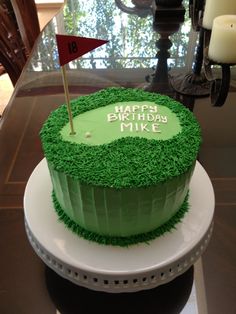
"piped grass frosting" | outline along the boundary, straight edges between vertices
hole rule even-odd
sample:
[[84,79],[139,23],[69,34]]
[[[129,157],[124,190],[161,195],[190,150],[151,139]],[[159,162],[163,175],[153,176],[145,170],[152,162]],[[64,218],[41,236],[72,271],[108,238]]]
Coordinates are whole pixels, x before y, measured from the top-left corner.
[[151,140],[140,137],[126,137],[117,139],[107,144],[91,146],[84,144],[77,144],[63,140],[60,131],[68,122],[68,117],[66,105],[63,105],[53,112],[45,123],[40,133],[45,156],[49,164],[51,164],[56,171],[64,173],[83,184],[105,187],[122,188],[145,187],[151,186],[177,176],[188,171],[196,159],[199,149],[201,141],[201,136],[199,124],[191,112],[178,102],[168,97],[135,89],[113,88],[109,88],[88,96],[83,96],[77,99],[71,101],[72,113],[74,117],[84,112],[114,103],[125,101],[150,101],[168,107],[179,119],[182,131],[170,139],[164,141],[160,140]]

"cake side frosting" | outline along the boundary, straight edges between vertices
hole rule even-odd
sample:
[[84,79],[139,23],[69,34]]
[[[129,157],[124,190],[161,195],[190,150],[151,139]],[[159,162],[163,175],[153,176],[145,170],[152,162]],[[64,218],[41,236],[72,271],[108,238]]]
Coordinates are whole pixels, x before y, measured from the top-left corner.
[[102,235],[115,236],[121,236],[125,237],[148,232],[157,228],[166,223],[180,208],[187,194],[190,181],[194,167],[194,164],[188,171],[181,175],[166,181],[147,188],[129,188],[117,189],[80,184],[80,182],[54,170],[49,163],[49,167],[54,189],[55,196],[69,218],[85,229]]
[[188,194],[186,196],[181,206],[176,213],[167,222],[156,228],[152,230],[145,233],[134,234],[130,236],[122,237],[124,236],[114,236],[104,235],[97,232],[92,232],[87,229],[83,228],[80,224],[71,219],[64,210],[63,210],[54,193],[53,192],[52,197],[54,206],[59,218],[65,225],[69,229],[78,236],[90,241],[105,245],[111,245],[115,246],[128,247],[135,244],[142,243],[148,243],[156,238],[162,236],[167,232],[171,232],[174,228],[175,229],[177,224],[181,222],[184,216],[189,209]]

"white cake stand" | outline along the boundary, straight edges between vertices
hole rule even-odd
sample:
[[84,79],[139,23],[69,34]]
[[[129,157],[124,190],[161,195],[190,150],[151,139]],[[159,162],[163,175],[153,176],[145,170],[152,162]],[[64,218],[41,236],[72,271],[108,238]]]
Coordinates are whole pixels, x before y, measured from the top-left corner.
[[27,235],[33,248],[40,258],[51,268],[61,276],[77,284],[94,290],[110,292],[132,292],[152,288],[170,281],[184,272],[194,264],[204,251],[208,244],[212,231],[214,208],[214,193],[209,177],[201,165],[197,162],[190,186],[190,210],[172,232],[169,232],[147,244],[137,244],[128,248],[100,245],[80,238],[64,227],[63,223],[59,222],[51,201],[51,193],[52,187],[46,162],[44,158],[34,170],[27,184],[24,197],[25,223]]

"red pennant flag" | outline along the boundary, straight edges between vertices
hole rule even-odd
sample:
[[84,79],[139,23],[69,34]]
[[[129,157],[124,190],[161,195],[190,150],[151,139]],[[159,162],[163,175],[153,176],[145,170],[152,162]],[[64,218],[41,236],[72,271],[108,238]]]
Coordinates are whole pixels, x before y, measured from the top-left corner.
[[71,61],[77,58],[98,47],[108,42],[109,41],[90,38],[82,37],[67,35],[62,35],[56,34],[56,37],[59,55],[59,61],[61,66],[62,66]]

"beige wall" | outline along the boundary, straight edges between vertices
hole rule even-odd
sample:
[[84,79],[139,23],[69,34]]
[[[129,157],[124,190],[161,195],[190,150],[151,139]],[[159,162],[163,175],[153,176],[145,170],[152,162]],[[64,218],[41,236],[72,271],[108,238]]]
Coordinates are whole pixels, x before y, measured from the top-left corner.
[[48,22],[61,10],[64,5],[65,0],[35,0],[36,5],[38,13],[39,21],[41,30],[45,27]]

